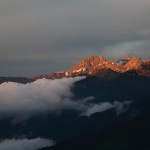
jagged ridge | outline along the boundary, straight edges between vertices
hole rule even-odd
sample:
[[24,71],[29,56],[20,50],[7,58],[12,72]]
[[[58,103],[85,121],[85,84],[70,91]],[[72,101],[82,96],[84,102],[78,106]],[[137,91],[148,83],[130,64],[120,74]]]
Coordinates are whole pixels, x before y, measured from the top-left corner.
[[40,75],[35,77],[34,80],[41,78],[53,79],[67,77],[72,77],[84,75],[89,76],[98,76],[104,78],[113,78],[119,75],[120,74],[133,71],[136,71],[138,75],[141,75],[150,77],[150,60],[143,60],[140,58],[135,58],[137,57],[130,58],[128,57],[115,62],[111,60],[107,60],[102,56],[90,56],[82,60],[76,65],[64,72],[59,72],[51,74],[44,75]]
[[122,64],[121,63],[117,63],[111,60],[106,60],[103,56],[97,57],[99,56],[90,56],[88,57],[80,62],[80,63],[66,71],[66,76],[71,76],[77,74],[83,74],[94,75],[98,72],[102,70],[110,69],[114,71],[119,73],[123,73],[131,70],[135,70],[139,68],[144,61],[139,58],[125,58],[124,60],[120,60],[124,62],[126,61],[126,63]]

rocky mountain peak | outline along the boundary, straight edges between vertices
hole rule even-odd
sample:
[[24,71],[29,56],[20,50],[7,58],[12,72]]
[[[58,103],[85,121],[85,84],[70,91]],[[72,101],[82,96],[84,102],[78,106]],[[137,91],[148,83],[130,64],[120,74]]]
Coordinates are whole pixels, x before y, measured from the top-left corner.
[[100,63],[101,62],[105,62],[106,60],[103,56],[99,56]]
[[102,56],[88,56],[88,57],[82,60],[77,64],[69,69],[65,71],[60,73],[60,72],[50,74],[42,75],[38,76],[34,78],[35,80],[39,78],[44,78],[53,79],[67,77],[72,77],[85,75],[94,76],[106,77],[107,78],[115,77],[119,74],[121,74],[127,72],[135,71],[136,72],[140,75],[146,76],[150,77],[150,61],[148,60],[146,61],[136,57],[126,57],[116,62],[111,60],[107,60]]
[[142,59],[134,57],[133,58],[129,58],[129,60],[127,64],[125,64],[125,67],[129,70],[133,69],[131,70],[135,69],[138,69],[141,65],[143,63]]
[[90,56],[86,58],[81,61],[76,65],[66,71],[66,76],[72,76],[72,75],[74,76],[82,74],[90,74],[88,75],[92,74],[93,70],[100,67],[104,67],[102,66],[104,65],[106,61],[104,57],[102,56]]
[[108,69],[113,71],[118,73],[122,73],[133,70],[137,70],[144,62],[142,59],[135,57],[126,57],[121,60],[120,60],[117,62],[115,62],[111,60],[107,60],[102,56],[89,56],[81,61],[76,65],[67,70],[65,74],[67,75],[65,76],[74,76],[88,74],[86,75],[91,75],[100,74],[98,73]]

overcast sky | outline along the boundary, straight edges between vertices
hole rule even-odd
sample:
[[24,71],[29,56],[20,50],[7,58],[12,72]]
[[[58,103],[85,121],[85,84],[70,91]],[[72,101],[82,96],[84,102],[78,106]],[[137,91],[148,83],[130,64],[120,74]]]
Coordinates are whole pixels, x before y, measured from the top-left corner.
[[56,71],[64,70],[73,65],[83,58],[89,55],[104,55],[105,57],[114,59],[133,54],[145,58],[150,58],[150,0],[0,0],[0,76],[33,76],[38,74],[55,72]]

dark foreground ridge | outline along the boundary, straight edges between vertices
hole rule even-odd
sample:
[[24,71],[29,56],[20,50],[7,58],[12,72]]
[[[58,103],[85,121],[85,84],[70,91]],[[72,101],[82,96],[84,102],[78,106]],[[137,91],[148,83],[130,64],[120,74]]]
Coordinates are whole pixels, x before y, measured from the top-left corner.
[[148,114],[136,118],[136,119],[131,120],[118,126],[111,127],[109,128],[105,128],[101,130],[95,131],[87,134],[81,135],[75,138],[69,139],[61,142],[52,147],[47,147],[40,150],[44,150],[92,150],[149,150],[150,148],[150,144],[148,139],[150,138],[150,114]]

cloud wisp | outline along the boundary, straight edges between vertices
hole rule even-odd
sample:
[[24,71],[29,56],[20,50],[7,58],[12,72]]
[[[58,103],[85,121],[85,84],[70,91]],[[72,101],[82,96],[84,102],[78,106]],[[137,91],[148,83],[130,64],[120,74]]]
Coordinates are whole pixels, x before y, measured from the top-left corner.
[[0,149],[3,150],[35,150],[43,147],[50,146],[51,146],[55,143],[52,140],[40,138],[36,138],[34,139],[6,139],[1,141],[0,144]]
[[114,108],[116,111],[117,115],[118,115],[123,112],[125,111],[125,106],[130,104],[131,103],[130,101],[126,101],[122,102],[115,101],[114,103],[105,102],[97,104],[90,104],[88,108],[87,106],[87,109],[80,115],[90,116],[95,113],[100,112],[101,112]]
[[66,78],[53,80],[41,79],[36,81],[32,83],[24,84],[15,83],[11,82],[1,84],[0,87],[0,119],[6,118],[9,117],[27,119],[38,114],[42,114],[53,113],[60,114],[63,110],[70,109],[79,111],[82,115],[90,116],[92,114],[96,112],[101,112],[112,108],[116,108],[117,112],[122,110],[124,105],[123,103],[116,102],[112,103],[114,104],[107,102],[96,104],[92,103],[93,98],[95,97],[88,97],[84,99],[80,100],[74,100],[74,97],[72,91],[71,93],[71,88],[75,82],[83,79],[86,77],[77,77],[75,78]]

